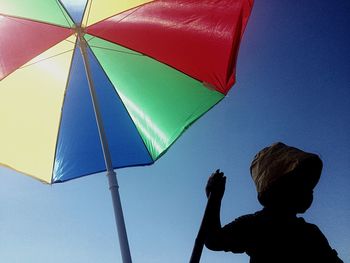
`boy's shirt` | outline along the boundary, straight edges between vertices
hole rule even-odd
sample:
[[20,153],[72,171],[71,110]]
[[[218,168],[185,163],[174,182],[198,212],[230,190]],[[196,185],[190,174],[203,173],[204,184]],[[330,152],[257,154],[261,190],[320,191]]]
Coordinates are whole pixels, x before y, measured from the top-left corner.
[[311,263],[314,262],[334,262],[339,263],[344,262],[339,259],[335,250],[331,248],[326,238],[316,225],[308,223],[302,218],[275,213],[265,208],[258,212],[240,217],[222,228],[220,235],[221,243],[224,251],[230,251],[236,253],[247,253],[250,257],[250,263],[270,263],[277,262],[281,263],[296,262],[300,263],[305,262]]

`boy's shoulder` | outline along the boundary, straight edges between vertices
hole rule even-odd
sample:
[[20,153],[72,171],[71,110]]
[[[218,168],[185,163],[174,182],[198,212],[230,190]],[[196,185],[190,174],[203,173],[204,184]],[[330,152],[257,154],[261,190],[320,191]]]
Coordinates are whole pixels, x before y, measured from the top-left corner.
[[254,213],[250,214],[243,215],[235,219],[232,223],[239,224],[250,224],[259,226],[260,225],[265,224],[269,225],[270,224],[277,225],[281,224],[294,225],[299,227],[303,227],[316,231],[320,231],[318,227],[315,225],[311,223],[306,222],[304,219],[305,218],[293,216],[289,217],[282,215],[278,213],[273,213],[265,208],[261,210]]
[[277,235],[284,233],[286,234],[288,233],[292,235],[299,233],[303,235],[321,238],[321,239],[325,239],[324,236],[320,230],[316,225],[306,222],[302,217],[290,216],[285,216],[277,213],[273,213],[265,209],[261,210],[251,214],[242,215],[235,219],[230,223],[224,226],[224,229],[233,232],[242,232],[255,234],[260,235],[268,235],[274,233]]

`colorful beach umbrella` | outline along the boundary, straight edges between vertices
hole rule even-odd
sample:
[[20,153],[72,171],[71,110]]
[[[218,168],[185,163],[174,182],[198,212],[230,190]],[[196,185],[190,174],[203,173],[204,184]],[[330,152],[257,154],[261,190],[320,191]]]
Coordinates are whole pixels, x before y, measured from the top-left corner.
[[0,0],[0,164],[50,184],[62,182],[107,170],[116,213],[116,218],[121,241],[123,262],[131,262],[114,169],[124,167],[153,164],[193,122],[224,98],[235,81],[235,68],[239,44],[252,7],[252,0],[44,0]]

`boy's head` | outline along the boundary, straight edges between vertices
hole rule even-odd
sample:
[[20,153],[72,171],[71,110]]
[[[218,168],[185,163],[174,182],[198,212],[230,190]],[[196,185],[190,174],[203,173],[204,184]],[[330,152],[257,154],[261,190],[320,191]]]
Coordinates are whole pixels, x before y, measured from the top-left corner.
[[282,143],[278,142],[262,150],[257,154],[252,162],[250,169],[252,177],[256,185],[259,200],[262,205],[266,207],[272,207],[280,209],[288,209],[298,213],[303,213],[310,207],[313,197],[313,189],[316,185],[320,177],[322,169],[322,161],[316,154],[305,152],[297,148],[288,146]]

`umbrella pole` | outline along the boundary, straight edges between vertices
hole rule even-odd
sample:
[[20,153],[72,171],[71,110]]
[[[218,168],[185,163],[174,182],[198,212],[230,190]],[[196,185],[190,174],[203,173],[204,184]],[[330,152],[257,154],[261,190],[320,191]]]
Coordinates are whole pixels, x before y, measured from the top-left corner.
[[114,212],[117,228],[119,240],[123,263],[132,263],[131,257],[124,219],[123,212],[120,199],[118,181],[112,165],[111,156],[108,146],[106,135],[104,130],[100,111],[96,93],[93,82],[91,74],[90,66],[88,58],[87,49],[87,44],[85,39],[79,34],[78,34],[80,46],[80,50],[82,54],[86,73],[88,80],[89,87],[94,109],[96,119],[101,143],[105,161],[107,171],[107,175],[109,183],[109,188],[111,192],[113,202]]

